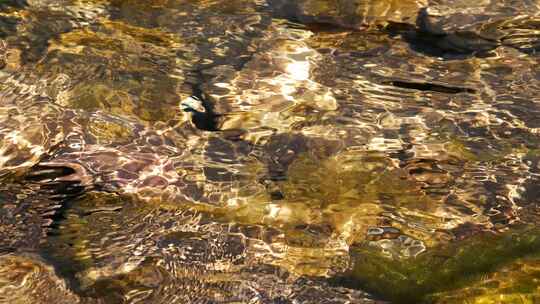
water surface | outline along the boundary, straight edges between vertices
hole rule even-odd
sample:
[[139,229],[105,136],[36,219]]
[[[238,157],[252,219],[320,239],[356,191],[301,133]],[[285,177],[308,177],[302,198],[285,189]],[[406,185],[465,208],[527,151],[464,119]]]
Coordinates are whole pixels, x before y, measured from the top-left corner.
[[540,303],[540,207],[539,203],[540,153],[540,1],[483,0],[477,1],[441,0],[0,0],[0,303]]

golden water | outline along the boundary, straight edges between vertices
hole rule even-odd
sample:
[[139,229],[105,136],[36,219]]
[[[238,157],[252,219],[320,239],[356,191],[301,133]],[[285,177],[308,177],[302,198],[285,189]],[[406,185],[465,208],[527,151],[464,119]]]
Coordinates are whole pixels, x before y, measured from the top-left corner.
[[540,3],[536,0],[415,0],[0,0],[0,303],[540,303],[540,182]]

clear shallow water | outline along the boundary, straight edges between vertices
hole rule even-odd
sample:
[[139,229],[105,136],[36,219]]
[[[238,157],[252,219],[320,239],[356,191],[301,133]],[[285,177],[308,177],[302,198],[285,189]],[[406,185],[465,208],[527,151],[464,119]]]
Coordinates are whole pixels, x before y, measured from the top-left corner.
[[540,301],[540,232],[538,228],[539,97],[540,4],[535,1],[280,1],[156,1],[6,1],[0,1],[0,303],[469,303],[535,303]]

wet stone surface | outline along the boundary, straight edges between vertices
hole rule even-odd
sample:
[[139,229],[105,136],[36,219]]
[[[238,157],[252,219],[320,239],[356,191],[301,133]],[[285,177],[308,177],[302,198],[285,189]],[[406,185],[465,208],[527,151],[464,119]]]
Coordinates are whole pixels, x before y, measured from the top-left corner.
[[0,0],[0,303],[535,303],[539,301],[540,209],[539,203],[540,141],[539,102],[540,3],[536,1],[382,0],[250,0],[246,1],[200,0]]

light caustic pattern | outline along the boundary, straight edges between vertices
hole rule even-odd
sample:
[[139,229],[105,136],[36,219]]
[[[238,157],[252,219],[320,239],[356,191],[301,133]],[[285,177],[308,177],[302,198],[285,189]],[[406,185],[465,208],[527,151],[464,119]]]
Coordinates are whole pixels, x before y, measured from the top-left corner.
[[540,5],[537,1],[478,1],[262,0],[236,1],[208,0],[94,1],[72,0],[0,1],[0,303],[459,303],[540,302],[538,267],[540,244],[538,186],[540,155],[539,91]]

